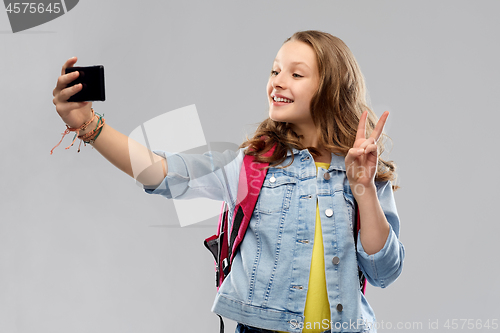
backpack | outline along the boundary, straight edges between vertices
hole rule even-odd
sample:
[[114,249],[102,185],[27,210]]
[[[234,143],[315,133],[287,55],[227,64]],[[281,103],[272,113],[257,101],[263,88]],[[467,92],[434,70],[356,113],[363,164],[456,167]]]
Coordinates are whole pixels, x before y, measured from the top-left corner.
[[[212,253],[215,262],[216,286],[218,290],[225,278],[230,272],[233,259],[240,244],[243,239],[254,210],[258,197],[268,169],[260,170],[270,164],[254,161],[254,156],[245,154],[239,178],[238,191],[236,205],[233,214],[233,220],[231,226],[231,230],[228,245],[228,215],[229,205],[225,202],[223,202],[219,219],[217,234],[205,239],[204,244],[207,249]],[[355,225],[353,226],[355,248],[357,245],[357,237],[360,225],[359,220],[359,211],[355,200],[354,199],[355,221]],[[364,295],[366,288],[366,278],[358,266],[358,272],[360,284],[360,288]],[[217,314],[220,320],[220,333],[224,333],[224,324],[221,316]],[[270,150],[262,155],[268,157],[275,151],[276,144]]]

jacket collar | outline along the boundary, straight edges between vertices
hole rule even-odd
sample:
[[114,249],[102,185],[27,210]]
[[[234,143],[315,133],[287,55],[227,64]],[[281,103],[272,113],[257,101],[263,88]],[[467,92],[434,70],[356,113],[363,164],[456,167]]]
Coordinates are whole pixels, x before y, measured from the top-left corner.
[[[334,169],[339,170],[346,171],[345,162],[345,156],[340,156],[336,155],[333,153],[331,153],[331,158],[329,170]],[[287,151],[287,156],[291,156],[292,154],[297,155],[301,155],[305,156],[309,155],[312,159],[312,156],[308,150],[309,149],[305,149],[301,151],[295,148],[291,148],[293,149],[292,151],[288,150]],[[297,156],[293,157],[297,159]]]

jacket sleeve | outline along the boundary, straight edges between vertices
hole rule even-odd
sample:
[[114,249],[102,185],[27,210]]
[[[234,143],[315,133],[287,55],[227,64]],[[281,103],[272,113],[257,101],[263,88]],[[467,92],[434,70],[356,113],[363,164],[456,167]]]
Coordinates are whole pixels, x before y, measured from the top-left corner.
[[381,250],[374,254],[369,255],[365,252],[361,243],[360,232],[358,232],[357,247],[357,256],[359,265],[367,280],[374,286],[385,288],[395,281],[402,272],[405,250],[403,245],[399,240],[399,231],[400,223],[398,214],[396,209],[391,182],[387,181],[382,183],[376,183],[377,187],[377,195],[383,211],[390,226],[390,231],[384,246]]
[[224,201],[232,203],[237,191],[239,173],[244,155],[243,149],[236,151],[227,150],[223,152],[210,151],[203,154],[198,154],[170,153],[162,151],[154,151],[155,154],[165,157],[167,161],[168,169],[167,175],[161,183],[157,187],[144,186],[145,192],[151,194],[159,194],[169,199],[180,199],[207,198],[215,200]]

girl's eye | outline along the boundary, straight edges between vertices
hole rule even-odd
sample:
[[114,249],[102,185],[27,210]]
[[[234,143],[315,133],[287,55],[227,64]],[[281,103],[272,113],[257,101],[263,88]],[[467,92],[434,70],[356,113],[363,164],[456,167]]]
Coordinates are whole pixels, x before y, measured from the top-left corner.
[[[279,74],[277,71],[273,70],[271,72],[271,76],[275,76]],[[302,77],[303,77],[302,75],[295,73],[293,74],[292,75],[292,76],[297,78]]]

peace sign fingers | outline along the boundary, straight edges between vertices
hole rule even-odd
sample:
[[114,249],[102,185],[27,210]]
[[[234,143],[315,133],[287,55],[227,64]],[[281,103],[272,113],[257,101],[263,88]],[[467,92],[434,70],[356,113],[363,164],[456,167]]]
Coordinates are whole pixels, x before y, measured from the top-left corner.
[[364,111],[359,121],[356,137],[355,141],[357,142],[359,140],[365,140],[366,138],[366,120],[368,113],[368,111]]
[[377,123],[377,124],[370,137],[374,139],[376,143],[380,137],[382,133],[387,119],[389,115],[389,111],[385,111],[382,115]]
[[[377,123],[375,128],[369,138],[373,138],[376,143],[380,137],[382,133],[387,119],[389,115],[389,111],[385,111],[382,115]],[[356,141],[360,140],[365,140],[366,138],[366,120],[368,115],[368,111],[364,111],[360,119],[356,136]]]
[[370,136],[366,139],[366,123],[368,115],[368,111],[364,111],[360,118],[354,144],[345,157],[346,171],[347,176],[352,189],[356,189],[357,186],[361,185],[365,187],[374,185],[374,180],[377,172],[378,164],[378,156],[379,152],[377,142],[382,134],[386,121],[389,115],[388,111],[384,112],[378,121]]

